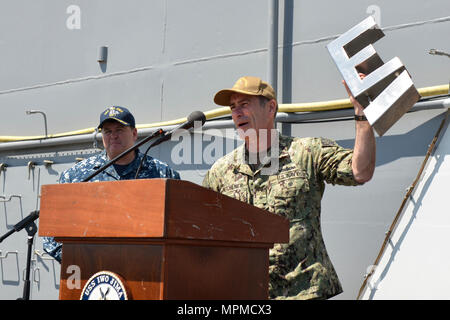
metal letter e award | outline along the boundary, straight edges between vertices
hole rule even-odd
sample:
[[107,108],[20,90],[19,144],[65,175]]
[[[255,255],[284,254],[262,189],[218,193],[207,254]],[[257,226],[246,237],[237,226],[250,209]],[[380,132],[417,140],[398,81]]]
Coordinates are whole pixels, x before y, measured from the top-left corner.
[[[376,52],[372,44],[385,35],[376,23],[374,17],[370,16],[327,45],[328,50],[354,97],[364,108],[364,115],[380,137],[391,127],[419,100],[420,96],[413,83],[405,67],[397,56],[384,64]],[[364,79],[360,79],[359,73],[367,74]]]

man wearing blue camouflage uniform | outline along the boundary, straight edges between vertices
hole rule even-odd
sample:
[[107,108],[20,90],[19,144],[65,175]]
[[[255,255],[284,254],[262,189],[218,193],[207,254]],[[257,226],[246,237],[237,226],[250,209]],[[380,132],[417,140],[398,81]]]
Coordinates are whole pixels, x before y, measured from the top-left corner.
[[[137,139],[137,130],[135,126],[135,119],[129,110],[124,107],[115,106],[107,109],[100,114],[100,123],[98,127],[101,131],[102,135],[102,139],[105,150],[98,154],[82,161],[62,173],[59,180],[60,183],[70,183],[81,182],[90,175],[120,154],[134,145]],[[144,157],[137,179],[161,178],[180,179],[179,173],[172,169],[166,164],[152,157],[135,150],[118,159],[114,164],[95,176],[90,181],[109,181],[134,179],[141,162]],[[62,245],[54,241],[53,237],[43,237],[43,246],[44,250],[60,262]]]
[[342,148],[332,140],[321,138],[298,138],[282,136],[274,128],[274,120],[278,107],[273,87],[256,77],[241,77],[232,88],[219,91],[213,100],[219,105],[230,106],[234,123],[239,134],[245,143],[216,162],[207,173],[203,182],[203,186],[287,218],[290,222],[290,241],[285,244],[275,244],[269,255],[269,299],[327,299],[342,292],[342,288],[335,270],[327,253],[321,232],[320,221],[321,200],[325,187],[325,183],[348,185],[359,185],[370,180],[375,169],[375,140],[372,128],[363,116],[363,109],[348,92],[355,109],[356,135],[354,150]]

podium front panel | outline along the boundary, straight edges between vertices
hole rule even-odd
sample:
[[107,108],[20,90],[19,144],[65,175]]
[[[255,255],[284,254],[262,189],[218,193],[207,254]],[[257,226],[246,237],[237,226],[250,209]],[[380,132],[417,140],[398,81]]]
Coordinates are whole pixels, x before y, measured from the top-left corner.
[[222,299],[229,300],[254,299],[263,300],[268,298],[268,247],[247,247],[215,246],[181,245],[173,244],[166,246],[166,260],[171,262],[166,266],[164,291],[163,295],[164,299],[178,299],[213,300]]
[[[161,291],[162,278],[163,244],[117,244],[85,243],[81,245],[76,243],[64,243],[63,248],[63,261],[61,267],[60,296],[61,300],[79,300],[84,286],[91,276],[100,271],[109,271],[120,275],[125,281],[125,286],[127,290],[128,299],[139,300],[158,300],[162,299],[162,289]],[[76,265],[80,268],[81,274],[81,286],[79,289],[71,288],[70,279],[67,279],[72,275],[65,272],[70,265]]]

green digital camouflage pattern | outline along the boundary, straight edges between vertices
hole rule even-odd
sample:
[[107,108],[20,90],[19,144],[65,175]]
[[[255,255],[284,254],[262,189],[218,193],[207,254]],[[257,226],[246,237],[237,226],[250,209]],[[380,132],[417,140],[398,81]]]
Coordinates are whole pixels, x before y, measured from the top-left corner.
[[271,175],[263,175],[260,168],[254,172],[246,162],[244,144],[216,162],[207,173],[203,182],[203,186],[277,214],[287,217],[290,221],[290,242],[283,244],[276,244],[270,251],[270,270],[269,299],[326,299],[342,292],[341,285],[326,250],[321,231],[320,221],[321,201],[326,183],[345,185],[358,185],[354,179],[351,166],[353,151],[339,146],[332,140],[320,138],[294,138],[279,135],[279,169]]

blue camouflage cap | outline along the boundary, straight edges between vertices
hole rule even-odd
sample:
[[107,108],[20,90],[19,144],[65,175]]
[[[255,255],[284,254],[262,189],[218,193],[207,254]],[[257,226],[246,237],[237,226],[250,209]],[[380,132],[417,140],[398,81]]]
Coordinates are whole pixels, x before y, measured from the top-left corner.
[[135,120],[133,116],[129,110],[127,108],[119,106],[112,106],[107,109],[100,114],[100,123],[98,127],[98,128],[102,128],[103,125],[105,121],[110,120],[114,120],[126,126],[135,127]]

